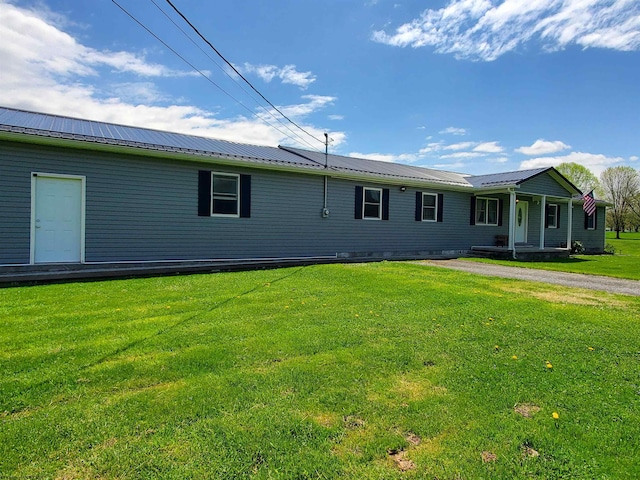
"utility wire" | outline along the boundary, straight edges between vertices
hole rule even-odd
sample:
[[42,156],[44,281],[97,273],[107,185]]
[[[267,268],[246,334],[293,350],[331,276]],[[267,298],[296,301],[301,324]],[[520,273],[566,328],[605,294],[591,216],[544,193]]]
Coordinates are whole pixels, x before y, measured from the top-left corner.
[[[251,115],[255,115],[255,113],[232,95],[225,90],[204,73],[200,70],[164,41],[122,6],[115,0],[111,1],[128,16],[177,56],[199,74],[226,95],[251,113]],[[283,135],[295,141],[297,141],[289,135],[267,121],[264,118],[257,116],[257,118]]]
[[324,141],[314,136],[288,117],[272,103],[245,78],[236,68],[233,64],[228,61],[216,48],[188,19],[170,0],[165,0],[174,10],[195,32],[203,41],[209,45],[224,62],[267,103],[281,115],[296,127],[315,140],[324,145]]
[[[187,33],[182,27],[161,8],[155,0],[149,0],[177,29],[181,31],[184,36],[206,56],[250,98],[255,102],[257,106],[265,111],[269,115],[278,122],[281,126],[285,128],[301,142],[309,146],[310,148],[315,149],[316,147],[310,143],[302,136],[292,129],[272,112],[262,105],[226,70]],[[255,114],[258,119],[263,120],[259,115]]]

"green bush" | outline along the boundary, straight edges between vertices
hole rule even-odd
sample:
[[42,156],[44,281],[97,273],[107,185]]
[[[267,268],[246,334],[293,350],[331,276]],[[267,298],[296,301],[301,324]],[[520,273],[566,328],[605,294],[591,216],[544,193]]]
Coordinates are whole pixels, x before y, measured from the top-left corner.
[[584,254],[585,250],[584,245],[579,241],[573,241],[571,247],[571,254],[573,255],[577,255]]
[[604,253],[607,254],[614,255],[616,252],[616,248],[610,243],[606,243],[604,249]]

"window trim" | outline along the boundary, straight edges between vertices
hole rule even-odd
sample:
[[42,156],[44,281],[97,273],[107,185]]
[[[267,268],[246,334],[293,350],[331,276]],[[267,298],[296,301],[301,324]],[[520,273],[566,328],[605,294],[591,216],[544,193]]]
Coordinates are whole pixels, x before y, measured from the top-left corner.
[[[383,189],[375,187],[368,187],[364,186],[362,192],[362,220],[382,220],[383,200]],[[375,205],[371,202],[366,202],[366,194],[367,190],[371,190],[379,192],[379,201],[377,202],[378,208],[378,217],[368,216],[365,215],[366,205]]]
[[[555,229],[559,228],[558,215],[559,205],[557,204],[548,204],[547,207],[547,214],[546,212],[547,218],[547,228],[550,228]],[[551,211],[553,207],[554,211],[554,213],[552,217],[551,215]],[[552,218],[553,218],[554,222],[553,225],[550,220]]]
[[[499,226],[500,222],[500,207],[499,198],[485,197],[476,197],[474,217],[475,221],[474,225],[485,226]],[[495,202],[496,208],[496,223],[488,223],[489,203],[490,201]],[[478,207],[481,199],[487,201],[484,218],[485,216],[484,221],[478,221]]]
[[585,229],[593,231],[597,229],[596,226],[596,211],[591,215],[587,215],[587,222],[586,220],[587,228]]
[[[439,207],[438,194],[427,192],[421,192],[422,196],[421,220],[421,221],[426,222],[431,222],[435,223],[438,222],[438,215]],[[433,208],[434,214],[434,219],[425,219],[424,216],[425,208]],[[425,196],[430,196],[435,198],[435,203],[434,207],[425,206]]]
[[[210,216],[214,217],[235,218],[240,218],[240,175],[238,174],[226,172],[219,172],[211,171],[211,185],[210,194],[211,198],[210,203]],[[216,213],[214,211],[214,202],[216,195],[214,191],[214,178],[216,175],[222,177],[231,177],[235,178],[236,182],[236,191],[235,195],[236,209],[236,214]]]

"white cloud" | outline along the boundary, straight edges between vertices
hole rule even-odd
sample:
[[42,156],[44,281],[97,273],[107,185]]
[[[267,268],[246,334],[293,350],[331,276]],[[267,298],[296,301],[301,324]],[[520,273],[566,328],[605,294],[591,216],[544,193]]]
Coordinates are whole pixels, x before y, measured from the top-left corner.
[[342,115],[328,115],[328,118],[331,120],[339,121],[344,119],[344,116]]
[[445,134],[458,135],[463,136],[461,135],[466,135],[467,133],[466,129],[462,128],[453,127],[449,127],[445,129],[438,132],[440,134]]
[[432,142],[428,144],[426,146],[419,150],[420,155],[425,155],[431,153],[437,152],[443,149],[444,147],[444,142],[440,141],[438,142]]
[[531,146],[527,147],[525,146],[515,149],[516,152],[522,153],[526,155],[545,155],[558,152],[564,150],[571,148],[570,146],[560,141],[547,141],[543,139],[537,139]]
[[[263,111],[257,111],[270,123],[278,127],[278,131],[252,115],[221,118],[215,113],[196,106],[172,104],[171,96],[163,92],[152,80],[159,77],[192,75],[191,72],[174,71],[164,66],[146,61],[144,57],[127,51],[101,51],[84,46],[74,37],[60,29],[59,25],[69,24],[60,17],[55,17],[47,10],[37,12],[0,1],[0,63],[2,70],[0,77],[0,105],[62,115],[212,137],[240,142],[274,145],[292,142],[289,132]],[[305,118],[335,101],[335,97],[305,96],[300,103],[280,107],[315,137],[322,139],[324,130],[304,123]],[[346,137],[343,132],[331,132],[334,147],[343,143]],[[301,137],[320,148],[322,144],[299,132]]]
[[[174,71],[162,65],[147,62],[144,57],[123,51],[116,52],[105,50],[100,51],[80,44],[70,35],[60,30],[33,11],[22,9],[13,5],[0,2],[0,39],[0,61],[4,68],[8,67],[7,60],[17,59],[21,65],[11,67],[7,73],[15,74],[16,67],[29,66],[31,71],[44,70],[50,75],[58,75],[64,77],[70,77],[74,75],[87,76],[98,76],[97,68],[108,66],[119,72],[129,72],[140,76],[151,77],[188,76],[199,74],[189,71]],[[44,12],[43,16],[52,14]]]
[[255,73],[259,77],[266,82],[271,82],[274,78],[278,78],[285,84],[291,84],[297,86],[302,89],[307,89],[311,83],[316,82],[316,76],[309,72],[298,72],[295,65],[286,65],[281,68],[274,65],[253,65],[245,62],[243,67],[239,68],[244,73]]
[[504,151],[504,148],[498,145],[498,142],[494,141],[492,142],[486,142],[478,144],[473,150],[474,152],[491,153],[500,153]]
[[638,161],[640,158],[640,157],[633,155],[635,156],[632,156],[628,159],[632,162]]
[[580,152],[573,152],[567,155],[552,157],[540,157],[524,161],[520,163],[520,169],[531,169],[535,168],[556,166],[562,163],[567,162],[577,163],[590,169],[595,175],[599,175],[602,171],[611,166],[613,166],[624,161],[622,157],[608,157],[602,154],[595,154]]
[[634,51],[640,49],[640,3],[636,0],[501,0],[450,0],[445,6],[437,10],[427,8],[417,19],[399,26],[391,34],[383,30],[373,31],[372,40],[393,46],[417,48],[427,46],[433,47],[437,53],[452,54],[461,59],[492,61],[504,54],[518,49],[530,43],[541,43],[544,51],[557,51],[574,44],[585,48],[604,48],[622,51]]
[[302,98],[309,101],[301,104],[278,107],[284,114],[291,118],[303,118],[329,105],[333,104],[337,98],[332,96],[310,95],[304,95]]
[[418,155],[412,154],[392,154],[372,153],[368,153],[352,152],[348,154],[349,157],[365,159],[381,161],[388,162],[401,162],[410,163],[414,162],[418,159]]
[[438,158],[444,159],[448,159],[449,158],[454,159],[469,158],[476,158],[486,156],[486,153],[476,152],[458,152],[450,154],[442,155]]
[[443,147],[444,150],[463,150],[468,149],[476,145],[476,142],[460,142],[460,143],[448,145]]
[[449,163],[435,164],[425,168],[430,168],[446,170],[451,171],[458,171],[463,168],[468,164],[461,162],[456,162],[452,163]]
[[491,163],[495,163],[500,164],[506,163],[510,160],[509,159],[508,157],[495,157],[497,158],[487,159],[487,162]]

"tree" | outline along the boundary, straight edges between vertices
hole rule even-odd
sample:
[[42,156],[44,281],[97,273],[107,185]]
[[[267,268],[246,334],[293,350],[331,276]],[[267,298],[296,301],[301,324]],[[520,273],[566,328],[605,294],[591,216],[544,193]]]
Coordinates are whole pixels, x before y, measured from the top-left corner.
[[557,166],[556,169],[572,183],[581,190],[585,194],[595,189],[599,186],[599,182],[597,178],[588,168],[573,162],[565,162]]
[[609,211],[612,226],[616,232],[616,238],[620,239],[620,231],[624,230],[625,220],[629,213],[635,206],[634,199],[640,192],[640,176],[636,170],[631,167],[625,166],[607,168],[600,176],[600,185],[606,200],[613,204]]

